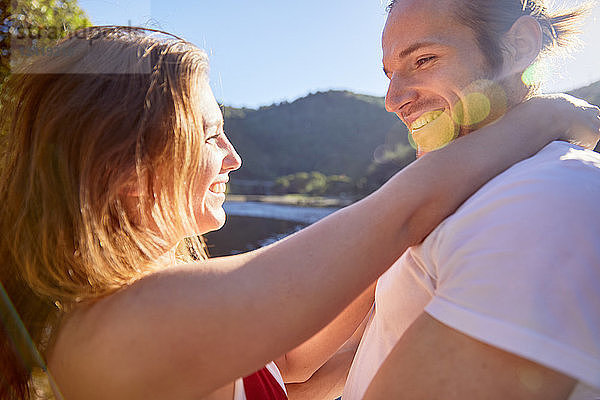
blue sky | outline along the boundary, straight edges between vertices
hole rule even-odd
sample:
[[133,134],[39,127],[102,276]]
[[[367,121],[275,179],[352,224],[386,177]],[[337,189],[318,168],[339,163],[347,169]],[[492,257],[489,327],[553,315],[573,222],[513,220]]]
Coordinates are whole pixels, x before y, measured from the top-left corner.
[[[302,0],[298,1],[272,0],[194,0],[79,0],[79,4],[88,14],[94,24],[129,24],[162,29],[183,37],[206,50],[211,58],[211,79],[213,90],[217,99],[227,105],[256,107],[286,100],[290,101],[312,92],[334,89],[347,89],[356,92],[384,96],[388,82],[381,70],[381,56],[380,37],[385,20],[385,0]],[[566,90],[600,80],[600,7],[596,7],[584,26],[583,48],[566,59],[552,60],[546,91]],[[580,0],[554,0],[558,6],[580,4]]]

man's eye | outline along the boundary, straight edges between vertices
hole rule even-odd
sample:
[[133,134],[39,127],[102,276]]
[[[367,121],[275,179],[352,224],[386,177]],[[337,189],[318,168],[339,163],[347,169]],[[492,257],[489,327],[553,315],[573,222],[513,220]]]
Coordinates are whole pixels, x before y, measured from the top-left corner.
[[438,57],[434,56],[427,56],[429,57],[424,57],[417,60],[416,63],[417,67],[420,67],[430,62],[435,60]]

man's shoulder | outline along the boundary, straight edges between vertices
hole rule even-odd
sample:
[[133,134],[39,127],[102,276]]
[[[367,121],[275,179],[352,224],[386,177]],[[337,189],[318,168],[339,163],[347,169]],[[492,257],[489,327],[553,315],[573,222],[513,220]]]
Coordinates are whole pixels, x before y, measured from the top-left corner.
[[566,219],[573,219],[580,223],[587,218],[589,222],[597,222],[600,226],[600,213],[596,212],[600,199],[600,154],[564,142],[552,142],[533,157],[516,164],[490,181],[470,198],[452,215],[448,218],[427,238],[426,242],[435,242],[441,234],[448,233],[453,236],[462,231],[476,231],[500,224],[511,224],[521,226],[525,224],[536,224],[541,226],[541,221],[559,224]]
[[597,211],[600,203],[600,154],[563,142],[553,142],[532,157],[516,164],[490,181],[463,204],[458,210],[439,225],[425,240],[422,244],[411,249],[410,254],[418,258],[430,253],[444,243],[466,243],[477,237],[486,241],[493,236],[496,240],[502,237],[524,235],[539,236],[546,230],[559,230],[583,233],[587,230],[594,230],[593,235],[600,237],[600,215]]
[[590,189],[600,187],[600,154],[565,142],[553,142],[532,157],[516,164],[490,181],[464,203],[457,213],[464,212],[493,203],[501,202],[506,206],[511,205],[515,206],[532,202],[549,200],[550,196],[556,199],[577,198],[582,201],[590,200],[590,196],[597,200],[596,196],[600,196],[600,191]]
[[[497,177],[499,181],[506,179],[513,179],[542,173],[543,177],[561,177],[568,171],[576,169],[579,172],[600,173],[600,154],[569,143],[556,141],[549,144],[532,157],[516,164]],[[552,170],[557,173],[551,176],[547,176],[544,172],[548,172]]]

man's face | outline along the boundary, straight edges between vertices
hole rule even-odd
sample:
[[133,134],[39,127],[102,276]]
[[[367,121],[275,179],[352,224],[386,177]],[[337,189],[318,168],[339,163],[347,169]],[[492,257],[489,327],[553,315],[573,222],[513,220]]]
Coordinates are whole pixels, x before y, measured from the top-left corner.
[[386,99],[386,109],[397,114],[410,130],[420,154],[440,148],[455,138],[477,129],[501,116],[506,110],[506,96],[500,84],[494,81],[496,74],[492,73],[483,54],[477,45],[473,32],[455,19],[454,0],[400,0],[395,5],[388,18],[382,37],[384,70],[390,81]]

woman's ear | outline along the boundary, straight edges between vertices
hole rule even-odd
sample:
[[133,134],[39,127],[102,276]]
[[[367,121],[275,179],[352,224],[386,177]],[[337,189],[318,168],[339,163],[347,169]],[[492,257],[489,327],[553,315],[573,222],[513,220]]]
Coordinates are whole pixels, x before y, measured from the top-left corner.
[[140,193],[138,183],[134,181],[129,183],[125,185],[120,189],[119,193],[121,196],[126,198],[131,197],[139,197]]
[[517,74],[522,74],[538,57],[542,49],[542,32],[541,27],[537,20],[531,16],[527,15],[519,18],[512,26],[508,32],[504,35],[503,40],[504,48],[505,52],[504,57],[503,71],[505,76]]

